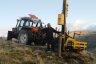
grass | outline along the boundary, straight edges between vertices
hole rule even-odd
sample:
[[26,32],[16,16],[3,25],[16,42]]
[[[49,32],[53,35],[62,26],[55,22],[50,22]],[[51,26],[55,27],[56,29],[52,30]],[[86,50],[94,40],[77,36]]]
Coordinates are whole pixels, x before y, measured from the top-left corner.
[[34,46],[29,46],[18,43],[16,43],[13,41],[0,40],[0,64],[82,64],[80,63],[85,64],[95,64],[95,61],[94,63],[96,55],[93,54],[86,51],[83,51],[79,53],[70,52],[66,52],[62,53],[62,57],[60,57],[62,58],[58,57],[58,53],[54,52],[49,52],[45,51],[46,47]]
[[[3,41],[3,44],[1,41],[0,46],[0,64],[25,64],[23,63],[27,64],[31,64],[36,63],[34,61],[34,57],[32,56],[32,52],[31,48],[23,45],[10,42]],[[10,44],[9,45],[9,43],[10,43]]]

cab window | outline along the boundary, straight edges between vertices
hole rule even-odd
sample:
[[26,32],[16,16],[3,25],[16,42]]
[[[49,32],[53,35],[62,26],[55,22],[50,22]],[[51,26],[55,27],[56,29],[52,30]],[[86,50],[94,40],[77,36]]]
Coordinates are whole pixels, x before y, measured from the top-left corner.
[[36,27],[37,23],[33,22],[33,27]]
[[19,25],[20,26],[22,27],[24,25],[24,21],[22,19]]
[[29,22],[27,20],[25,23],[25,26],[29,26]]
[[36,27],[40,27],[41,25],[42,24],[38,22],[36,26]]
[[16,25],[16,27],[19,27],[20,23],[20,21],[18,21]]

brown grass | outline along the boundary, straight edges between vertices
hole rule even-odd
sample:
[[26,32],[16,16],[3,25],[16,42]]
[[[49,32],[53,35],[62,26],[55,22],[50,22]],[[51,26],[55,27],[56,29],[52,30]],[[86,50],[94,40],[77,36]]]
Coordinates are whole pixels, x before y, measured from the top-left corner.
[[80,53],[66,52],[63,53],[61,59],[59,56],[58,58],[58,53],[44,51],[46,50],[46,47],[34,46],[29,46],[18,43],[16,43],[13,41],[0,40],[0,64],[82,64],[80,63],[85,64],[95,64],[95,62],[94,62],[96,55],[94,58],[94,54],[92,54],[86,51],[84,51]]

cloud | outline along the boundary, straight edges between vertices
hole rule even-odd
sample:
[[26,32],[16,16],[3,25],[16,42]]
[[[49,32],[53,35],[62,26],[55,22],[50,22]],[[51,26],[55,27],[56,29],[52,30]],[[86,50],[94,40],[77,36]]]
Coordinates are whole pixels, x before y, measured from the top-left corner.
[[70,25],[68,25],[68,29],[71,31],[76,31],[89,30],[96,30],[96,22],[93,22],[89,21],[91,22],[80,20],[76,20],[75,22]]

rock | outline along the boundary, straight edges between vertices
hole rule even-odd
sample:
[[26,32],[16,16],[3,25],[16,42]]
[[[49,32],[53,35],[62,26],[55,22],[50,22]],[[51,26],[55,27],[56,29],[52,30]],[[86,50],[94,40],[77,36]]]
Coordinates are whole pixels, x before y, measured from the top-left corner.
[[12,38],[13,43],[14,42],[18,42],[18,40],[14,38]]
[[35,52],[34,50],[32,54],[35,56],[39,55],[41,52],[41,50],[35,50]]
[[48,59],[53,59],[53,57],[51,56],[47,56]]

